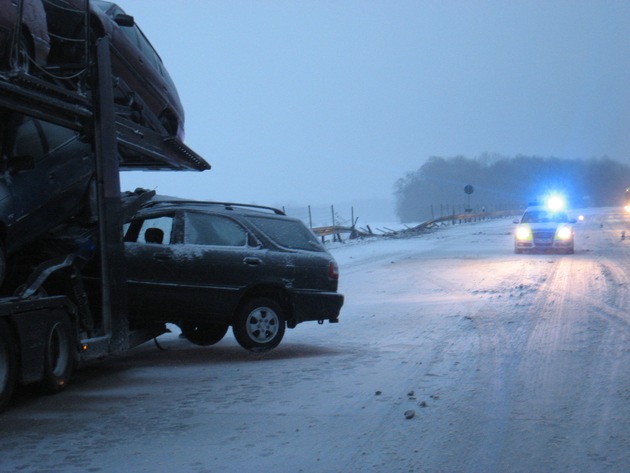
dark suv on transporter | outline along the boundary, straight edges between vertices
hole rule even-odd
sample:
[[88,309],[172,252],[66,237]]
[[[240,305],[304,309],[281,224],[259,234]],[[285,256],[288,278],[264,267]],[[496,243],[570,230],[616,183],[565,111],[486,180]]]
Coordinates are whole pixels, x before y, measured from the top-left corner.
[[304,321],[337,322],[344,299],[338,292],[338,265],[311,230],[300,220],[288,217],[280,210],[250,205],[188,201],[156,201],[146,204],[125,227],[124,235],[130,322],[145,326],[147,322],[176,323],[187,340],[200,345],[211,345],[221,340],[231,325],[236,339],[241,346],[252,351],[265,351],[276,347],[283,337],[286,327],[292,328]]

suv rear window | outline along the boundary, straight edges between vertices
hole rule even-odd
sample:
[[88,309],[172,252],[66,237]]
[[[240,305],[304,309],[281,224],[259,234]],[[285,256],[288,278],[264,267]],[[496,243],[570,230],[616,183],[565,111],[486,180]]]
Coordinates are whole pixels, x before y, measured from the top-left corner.
[[313,232],[306,227],[302,222],[298,221],[273,218],[259,217],[247,217],[272,240],[279,245],[291,249],[314,251],[325,251]]

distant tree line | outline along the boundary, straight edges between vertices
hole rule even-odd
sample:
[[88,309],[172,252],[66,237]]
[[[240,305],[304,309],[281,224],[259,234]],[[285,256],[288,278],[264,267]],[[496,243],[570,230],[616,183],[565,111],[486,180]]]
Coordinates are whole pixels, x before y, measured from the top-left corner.
[[[571,207],[606,206],[621,205],[625,188],[630,186],[630,167],[606,157],[582,160],[547,157],[525,156],[508,157],[485,154],[474,159],[458,156],[449,158],[431,157],[416,171],[410,172],[395,183],[396,211],[402,222],[416,222],[456,213],[522,209],[530,202],[540,199],[552,192],[563,193]],[[473,192],[467,195],[464,190],[466,186],[472,186]]]

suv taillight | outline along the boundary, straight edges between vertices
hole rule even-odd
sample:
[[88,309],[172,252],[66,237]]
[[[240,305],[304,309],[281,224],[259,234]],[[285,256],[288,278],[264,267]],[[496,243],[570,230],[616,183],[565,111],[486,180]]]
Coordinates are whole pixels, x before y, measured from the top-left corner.
[[330,261],[329,263],[328,278],[334,280],[338,280],[339,278],[339,271],[337,263],[334,261]]

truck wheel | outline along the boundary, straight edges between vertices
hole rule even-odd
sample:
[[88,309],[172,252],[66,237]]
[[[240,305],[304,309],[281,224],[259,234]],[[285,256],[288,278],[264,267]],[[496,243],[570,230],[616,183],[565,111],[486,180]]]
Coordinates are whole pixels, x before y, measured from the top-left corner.
[[62,320],[56,321],[51,324],[48,331],[47,344],[45,354],[44,375],[40,385],[41,391],[47,394],[53,394],[62,391],[69,381],[73,371],[75,363],[74,358],[74,344],[70,322],[66,316]]
[[233,328],[234,335],[237,341],[243,348],[255,352],[262,352],[270,350],[278,346],[283,337],[285,330],[285,316],[282,307],[272,299],[262,297],[253,299],[240,308],[234,321]]
[[207,323],[200,323],[184,321],[178,324],[184,337],[191,342],[200,346],[207,346],[215,344],[222,340],[228,329],[228,325],[213,324]]
[[5,409],[11,398],[17,379],[17,352],[15,344],[11,336],[8,324],[4,321],[0,319],[0,413]]

